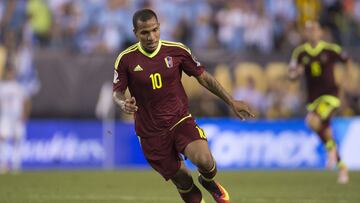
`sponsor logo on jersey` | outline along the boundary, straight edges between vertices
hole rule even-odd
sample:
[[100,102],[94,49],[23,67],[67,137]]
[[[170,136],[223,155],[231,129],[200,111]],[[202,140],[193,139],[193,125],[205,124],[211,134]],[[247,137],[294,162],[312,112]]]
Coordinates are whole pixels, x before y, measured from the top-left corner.
[[143,68],[139,65],[138,65],[133,69],[134,71],[135,72],[143,71]]
[[173,58],[169,56],[168,56],[164,58],[167,68],[172,68],[173,66]]
[[302,58],[302,62],[305,66],[306,65],[310,62],[310,58],[306,56]]

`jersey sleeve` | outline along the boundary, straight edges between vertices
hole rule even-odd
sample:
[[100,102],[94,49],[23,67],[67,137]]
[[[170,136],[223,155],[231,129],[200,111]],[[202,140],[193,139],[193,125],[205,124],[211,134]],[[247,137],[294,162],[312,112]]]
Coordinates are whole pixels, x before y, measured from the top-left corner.
[[349,58],[349,54],[340,47],[338,47],[338,48],[335,52],[334,50],[335,57],[336,55],[337,60],[344,63],[348,61],[350,57]]
[[295,67],[300,64],[301,64],[301,54],[303,51],[303,46],[298,46],[300,47],[295,48],[292,53],[291,56],[290,62],[290,66],[291,68]]
[[200,75],[204,72],[205,69],[203,65],[191,54],[190,50],[187,51],[183,50],[183,52],[184,58],[182,64],[182,69],[188,76],[192,76],[196,77]]
[[115,63],[114,77],[113,80],[113,90],[114,92],[118,91],[121,92],[125,91],[128,85],[128,74],[126,70],[126,67],[123,61],[124,60],[118,59]]

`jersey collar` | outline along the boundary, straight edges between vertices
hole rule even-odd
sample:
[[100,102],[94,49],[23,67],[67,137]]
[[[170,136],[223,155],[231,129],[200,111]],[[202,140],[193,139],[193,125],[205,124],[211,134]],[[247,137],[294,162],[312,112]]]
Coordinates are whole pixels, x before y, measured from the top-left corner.
[[160,50],[161,46],[161,40],[159,40],[158,46],[156,50],[154,52],[150,53],[146,52],[142,47],[140,43],[139,41],[138,43],[139,51],[146,56],[150,58],[152,58],[157,55],[157,54]]
[[314,48],[309,44],[311,43],[306,43],[304,46],[305,51],[309,54],[309,55],[314,56],[318,55],[323,49],[324,47],[324,43],[323,41],[319,41],[315,47]]

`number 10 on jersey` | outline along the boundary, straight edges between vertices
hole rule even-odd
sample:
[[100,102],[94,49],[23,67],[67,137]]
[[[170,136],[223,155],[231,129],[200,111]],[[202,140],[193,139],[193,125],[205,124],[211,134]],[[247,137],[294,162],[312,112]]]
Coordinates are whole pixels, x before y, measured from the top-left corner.
[[161,75],[158,73],[153,73],[155,74],[151,74],[150,76],[152,83],[152,87],[155,91],[155,89],[160,89],[162,86],[162,82]]

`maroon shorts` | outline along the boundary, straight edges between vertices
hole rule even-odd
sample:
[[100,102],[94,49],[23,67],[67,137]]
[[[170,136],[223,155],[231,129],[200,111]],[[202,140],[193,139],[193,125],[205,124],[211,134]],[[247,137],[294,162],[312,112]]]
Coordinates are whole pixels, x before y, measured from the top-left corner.
[[196,140],[201,139],[206,140],[206,137],[202,129],[197,125],[191,116],[183,121],[171,130],[169,130],[167,134],[163,136],[154,137],[146,138],[141,138],[140,141],[143,152],[149,164],[167,180],[168,180],[174,176],[180,167],[181,162],[183,157],[179,154],[184,152],[186,146],[190,143]]

